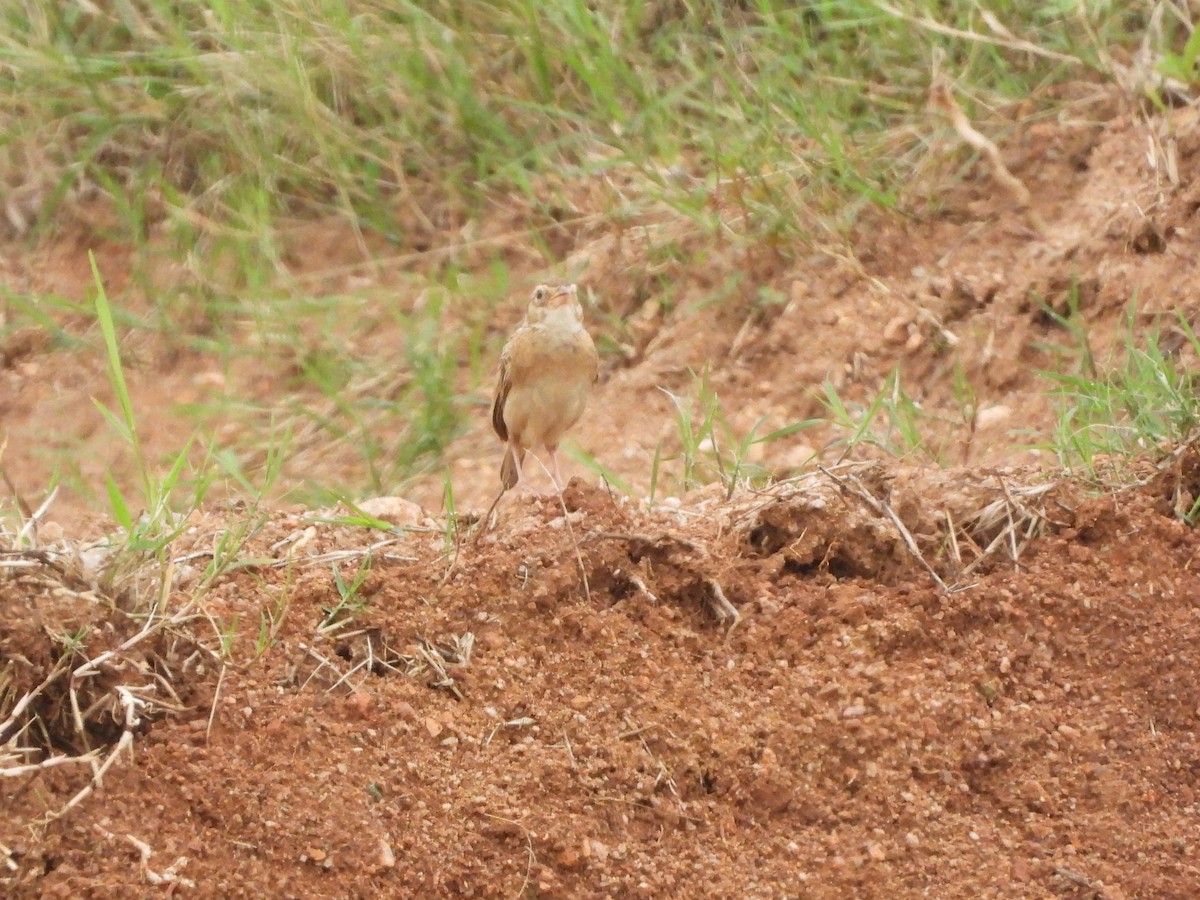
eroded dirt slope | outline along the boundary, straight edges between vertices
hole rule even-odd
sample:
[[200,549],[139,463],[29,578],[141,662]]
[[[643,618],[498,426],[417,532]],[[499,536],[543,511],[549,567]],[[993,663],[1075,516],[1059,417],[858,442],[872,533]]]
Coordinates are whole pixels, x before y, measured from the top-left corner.
[[[322,525],[290,568],[235,574],[216,589],[205,610],[222,622],[237,612],[247,622],[284,590],[290,602],[278,645],[258,662],[220,671],[204,654],[186,662],[203,621],[155,647],[186,689],[186,710],[158,718],[106,777],[102,791],[62,819],[27,832],[18,825],[60,805],[88,779],[64,767],[25,780],[11,793],[1,841],[13,852],[9,888],[20,895],[75,896],[146,886],[149,872],[192,881],[201,895],[724,896],[1190,896],[1200,877],[1194,828],[1198,811],[1196,648],[1200,632],[1196,534],[1172,515],[1168,487],[1090,500],[1068,485],[1037,496],[1041,535],[1024,544],[1018,567],[995,553],[955,593],[945,593],[861,497],[831,481],[818,495],[760,497],[729,506],[710,498],[693,511],[647,515],[597,489],[574,487],[566,494],[574,540],[555,501],[526,499],[499,529],[449,562],[440,535],[414,535],[391,547],[361,589],[367,603],[340,632],[319,633],[337,594],[326,566],[306,566],[304,556],[363,546],[360,533]],[[264,558],[286,555],[305,525],[295,516],[275,520],[254,542]],[[908,518],[930,560],[947,535],[929,511]],[[742,613],[730,632],[711,608],[714,583]],[[8,627],[26,636],[32,658],[39,629],[20,617]],[[34,593],[9,582],[6,606],[19,609]],[[254,629],[246,629],[233,652],[251,657]],[[993,477],[979,482],[980,498],[1005,494]],[[806,538],[781,545],[768,537],[789,527]],[[954,560],[935,566],[954,584]],[[153,849],[145,862],[133,838]]]

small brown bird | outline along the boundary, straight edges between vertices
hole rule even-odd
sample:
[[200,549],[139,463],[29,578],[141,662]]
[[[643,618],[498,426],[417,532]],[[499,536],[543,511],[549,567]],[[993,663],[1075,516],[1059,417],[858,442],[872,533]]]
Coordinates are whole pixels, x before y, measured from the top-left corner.
[[584,327],[583,313],[575,284],[559,285],[538,285],[533,292],[525,319],[506,344],[501,355],[499,377],[492,410],[492,423],[497,434],[507,445],[501,468],[501,478],[505,491],[516,486],[522,479],[522,466],[527,448],[544,447],[548,450],[555,485],[561,490],[562,482],[556,452],[563,435],[582,418],[590,392],[598,377],[598,356],[592,339]]

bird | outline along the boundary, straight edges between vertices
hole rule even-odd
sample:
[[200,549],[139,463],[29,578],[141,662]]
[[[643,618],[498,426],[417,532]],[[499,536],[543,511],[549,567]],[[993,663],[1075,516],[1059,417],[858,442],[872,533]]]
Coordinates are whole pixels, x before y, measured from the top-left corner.
[[498,379],[492,409],[492,424],[497,435],[506,446],[500,472],[504,492],[515,487],[522,481],[522,464],[528,449],[545,447],[550,458],[552,479],[560,492],[563,483],[556,453],[564,434],[582,418],[590,394],[599,377],[599,358],[593,341],[585,327],[576,284],[540,284],[534,287],[524,320],[504,346],[500,359]]

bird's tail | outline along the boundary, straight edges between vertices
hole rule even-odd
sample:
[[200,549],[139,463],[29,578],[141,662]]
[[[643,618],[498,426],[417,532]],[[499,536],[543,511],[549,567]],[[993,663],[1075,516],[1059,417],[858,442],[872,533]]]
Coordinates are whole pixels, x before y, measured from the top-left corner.
[[500,471],[502,484],[505,490],[513,489],[520,481],[520,465],[523,460],[525,453],[524,449],[519,447],[514,450],[514,446],[510,443],[507,447],[503,458]]

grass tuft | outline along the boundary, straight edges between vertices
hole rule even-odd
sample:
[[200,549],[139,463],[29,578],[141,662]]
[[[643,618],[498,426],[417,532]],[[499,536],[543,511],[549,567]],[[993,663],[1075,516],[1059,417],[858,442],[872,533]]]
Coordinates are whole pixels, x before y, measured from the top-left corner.
[[1200,356],[1200,341],[1182,313],[1166,333],[1155,329],[1140,338],[1135,328],[1136,308],[1130,307],[1123,346],[1103,365],[1093,362],[1087,370],[1064,373],[1046,372],[1059,413],[1050,446],[1065,469],[1104,482],[1128,480],[1136,460],[1147,456],[1159,458],[1194,437],[1200,421],[1200,403],[1194,370],[1183,360]]

